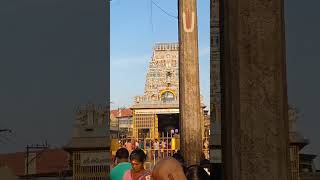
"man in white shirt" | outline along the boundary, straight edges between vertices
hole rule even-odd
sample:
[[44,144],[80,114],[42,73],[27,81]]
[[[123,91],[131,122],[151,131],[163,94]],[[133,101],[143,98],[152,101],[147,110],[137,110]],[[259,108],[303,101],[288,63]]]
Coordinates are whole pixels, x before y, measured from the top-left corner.
[[155,151],[155,158],[158,159],[158,155],[160,147],[159,149],[159,147],[160,145],[158,140],[156,138],[154,144],[153,142],[153,147]]

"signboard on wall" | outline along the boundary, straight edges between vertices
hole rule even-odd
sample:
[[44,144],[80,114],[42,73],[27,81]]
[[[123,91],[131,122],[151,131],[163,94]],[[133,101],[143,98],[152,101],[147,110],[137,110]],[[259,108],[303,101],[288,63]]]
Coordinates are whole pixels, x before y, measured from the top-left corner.
[[81,152],[80,155],[80,166],[105,166],[109,165],[109,152]]

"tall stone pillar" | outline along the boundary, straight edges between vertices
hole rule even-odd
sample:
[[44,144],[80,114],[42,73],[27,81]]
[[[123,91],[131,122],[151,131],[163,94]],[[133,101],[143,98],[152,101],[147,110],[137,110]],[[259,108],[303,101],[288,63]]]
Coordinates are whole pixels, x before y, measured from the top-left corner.
[[224,180],[288,180],[290,175],[288,171],[289,167],[288,144],[288,111],[286,73],[285,48],[284,9],[283,0],[224,0],[220,2],[220,22],[222,26],[221,48],[222,93],[222,143],[224,171]]
[[220,67],[220,36],[219,13],[219,0],[210,0],[210,72],[211,70],[210,77],[210,119],[211,117],[210,126],[211,131],[210,138],[210,161],[212,164],[211,170],[213,179],[221,179],[222,170],[221,169],[222,164],[221,143],[221,104]]
[[179,0],[179,71],[179,91],[180,125],[181,134],[180,139],[180,146],[187,165],[199,164],[202,150],[201,122],[200,105],[199,75],[198,48],[198,40],[196,0]]
[[211,120],[210,125],[211,132],[210,143],[210,152],[211,156],[210,160],[214,163],[221,163],[221,97],[220,74],[220,37],[219,14],[219,0],[210,0],[210,72],[211,70],[210,77],[210,116]]

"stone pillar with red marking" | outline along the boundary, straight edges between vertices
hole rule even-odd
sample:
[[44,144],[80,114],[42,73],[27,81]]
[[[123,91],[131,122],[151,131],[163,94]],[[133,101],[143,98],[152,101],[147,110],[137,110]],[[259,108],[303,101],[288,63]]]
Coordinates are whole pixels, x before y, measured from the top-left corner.
[[179,0],[179,64],[179,89],[180,121],[181,137],[180,142],[182,154],[185,159],[187,165],[199,164],[202,150],[202,144],[201,127],[200,118],[201,120],[200,107],[199,68],[198,55],[198,40],[196,0]]

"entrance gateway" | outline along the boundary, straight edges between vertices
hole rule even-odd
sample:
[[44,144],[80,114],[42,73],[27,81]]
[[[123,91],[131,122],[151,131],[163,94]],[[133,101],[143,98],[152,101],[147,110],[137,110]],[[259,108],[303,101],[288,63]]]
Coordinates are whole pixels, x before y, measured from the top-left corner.
[[170,135],[179,134],[180,130],[179,129],[179,109],[175,108],[176,109],[135,109],[134,112],[134,132],[133,136],[138,139],[156,139],[164,135]]

